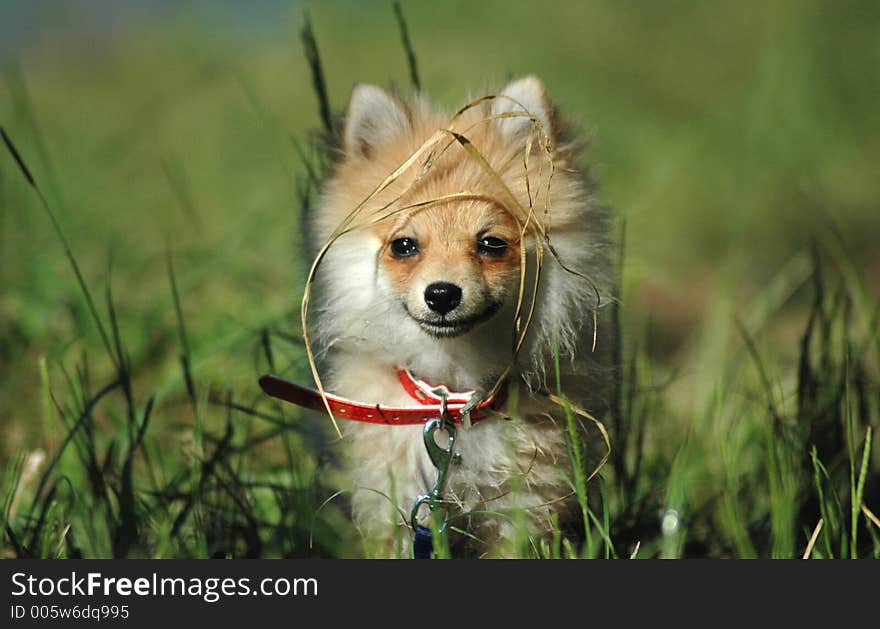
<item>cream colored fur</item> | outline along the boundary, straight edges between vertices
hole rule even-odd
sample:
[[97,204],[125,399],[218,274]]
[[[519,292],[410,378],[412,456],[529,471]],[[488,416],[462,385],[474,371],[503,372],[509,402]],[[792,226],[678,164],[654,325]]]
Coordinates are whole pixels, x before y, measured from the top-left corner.
[[[474,554],[509,555],[521,521],[535,536],[550,531],[552,514],[558,514],[562,525],[575,521],[563,413],[540,392],[555,389],[554,346],[560,350],[564,393],[601,417],[606,405],[609,378],[605,347],[613,331],[600,323],[598,351],[591,353],[593,308],[610,303],[607,216],[594,199],[584,176],[576,170],[577,145],[570,143],[538,79],[531,76],[511,83],[501,92],[516,100],[497,99],[467,112],[457,126],[491,163],[523,205],[528,207],[523,155],[532,122],[522,117],[478,123],[488,115],[521,110],[521,103],[553,137],[556,170],[550,191],[549,227],[551,241],[565,265],[591,278],[589,282],[565,271],[549,254],[545,257],[534,318],[510,379],[520,398],[513,420],[491,419],[459,430],[457,445],[462,461],[452,472],[445,496],[460,503],[460,509],[499,512],[506,516],[459,517],[453,523],[483,541],[464,544]],[[512,359],[513,311],[518,281],[507,291],[504,305],[494,317],[457,338],[436,338],[427,334],[405,311],[378,263],[386,243],[382,228],[370,228],[344,236],[333,245],[318,270],[312,326],[321,359],[321,370],[326,389],[353,399],[392,405],[412,405],[395,374],[403,366],[425,380],[444,383],[449,389],[487,391]],[[338,223],[437,129],[447,126],[452,114],[434,109],[421,97],[405,103],[375,86],[356,86],[347,113],[341,158],[322,191],[314,214],[313,235],[319,247]],[[342,421],[348,478],[353,487],[353,516],[371,554],[395,555],[395,535],[409,532],[401,513],[408,514],[414,497],[428,490],[435,476],[422,441],[420,426],[380,426]],[[494,183],[458,146],[451,148],[410,191],[413,173],[404,176],[370,204],[377,208],[405,191],[408,202],[466,190],[499,196]],[[530,184],[537,214],[543,219],[549,167],[536,146],[530,158]],[[453,229],[469,234],[467,203],[459,207],[432,208],[432,212],[454,212]],[[530,267],[534,269],[534,241],[526,239]]]

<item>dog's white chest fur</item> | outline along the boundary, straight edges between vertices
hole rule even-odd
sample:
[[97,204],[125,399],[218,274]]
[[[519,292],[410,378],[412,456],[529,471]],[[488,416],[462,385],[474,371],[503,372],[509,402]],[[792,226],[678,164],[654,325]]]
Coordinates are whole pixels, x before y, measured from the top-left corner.
[[[509,420],[490,418],[456,430],[455,450],[461,457],[459,464],[451,466],[443,498],[451,503],[451,526],[467,530],[482,541],[486,551],[504,552],[503,543],[513,539],[515,532],[514,519],[524,513],[538,531],[551,529],[551,514],[571,491],[565,482],[568,466],[563,427],[550,418],[537,415],[537,409],[526,396],[519,408],[519,416],[530,418]],[[347,421],[343,429],[348,471],[353,487],[353,507],[356,523],[365,537],[373,543],[371,552],[383,555],[394,552],[394,540],[399,528],[406,529],[411,506],[418,495],[430,490],[436,478],[436,471],[427,454],[420,425],[388,426]],[[359,361],[337,366],[331,386],[347,397],[397,406],[413,406],[413,400],[400,384],[394,371],[382,365],[369,365]],[[470,512],[495,512],[497,516],[467,517]]]

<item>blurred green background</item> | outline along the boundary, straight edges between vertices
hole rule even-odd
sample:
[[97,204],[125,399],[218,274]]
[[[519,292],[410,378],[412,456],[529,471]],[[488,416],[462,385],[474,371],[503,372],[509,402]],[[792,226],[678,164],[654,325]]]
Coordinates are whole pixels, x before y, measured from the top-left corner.
[[[802,289],[810,274],[810,243],[841,254],[869,306],[880,293],[880,10],[876,1],[781,0],[738,2],[535,2],[402,2],[428,97],[451,109],[515,76],[537,73],[562,112],[593,138],[586,160],[600,180],[599,197],[626,224],[625,267],[622,297],[626,349],[637,345],[646,352],[657,377],[671,379],[664,441],[686,433],[726,368],[736,319],[765,334],[760,343],[784,374],[794,366],[809,297]],[[389,2],[153,2],[3,2],[0,6],[0,122],[13,138],[49,200],[97,299],[111,284],[122,334],[130,353],[139,400],[152,393],[168,404],[167,427],[188,420],[173,411],[186,395],[165,251],[172,252],[196,378],[210,386],[257,398],[255,376],[266,369],[260,358],[261,329],[295,330],[304,272],[297,186],[305,171],[295,144],[319,125],[318,108],[299,38],[304,9],[311,15],[334,109],[342,109],[355,81],[410,89],[406,60]],[[51,447],[61,433],[43,390],[62,388],[68,371],[85,356],[96,383],[111,372],[56,234],[35,196],[5,152],[0,155],[0,464],[20,451]],[[301,369],[302,356],[291,349],[290,360]]]

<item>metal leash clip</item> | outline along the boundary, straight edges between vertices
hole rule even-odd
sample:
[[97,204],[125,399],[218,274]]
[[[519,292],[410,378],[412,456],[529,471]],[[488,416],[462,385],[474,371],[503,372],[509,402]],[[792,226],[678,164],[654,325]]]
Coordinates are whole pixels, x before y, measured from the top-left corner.
[[[455,436],[455,427],[453,422],[448,421],[447,404],[447,395],[445,389],[440,389],[435,392],[441,397],[440,414],[438,418],[428,421],[425,425],[423,432],[423,439],[429,457],[437,472],[436,480],[430,493],[419,495],[415,501],[411,513],[411,524],[417,535],[417,545],[419,535],[430,535],[430,530],[418,523],[419,511],[423,505],[427,505],[431,513],[444,507],[442,495],[446,485],[450,464],[459,463],[461,458],[459,453],[454,452]],[[445,431],[448,440],[445,448],[438,445],[434,437],[438,431]],[[447,526],[445,517],[440,532]],[[430,538],[426,543],[430,544]]]

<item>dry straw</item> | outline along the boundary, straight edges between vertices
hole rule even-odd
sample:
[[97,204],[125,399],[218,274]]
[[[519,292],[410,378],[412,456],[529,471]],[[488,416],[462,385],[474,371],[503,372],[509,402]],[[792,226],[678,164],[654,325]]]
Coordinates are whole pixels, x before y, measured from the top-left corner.
[[[524,341],[533,316],[540,284],[545,248],[565,271],[588,281],[596,294],[596,306],[593,310],[593,351],[597,345],[599,292],[588,277],[566,266],[555,249],[550,238],[550,190],[555,168],[551,137],[539,118],[533,114],[521,103],[506,94],[483,96],[470,102],[457,111],[447,126],[435,132],[346,216],[331,234],[315,256],[308,275],[301,307],[302,332],[311,372],[328,414],[338,435],[342,435],[331,409],[318,371],[308,329],[309,304],[316,273],[327,252],[339,238],[355,230],[368,228],[403,213],[413,213],[445,202],[476,199],[492,201],[511,215],[518,223],[521,243],[529,234],[535,243],[535,270],[527,312],[523,312],[527,280],[528,260],[525,246],[520,247],[520,281],[514,318],[515,338],[511,363],[502,372],[487,396],[495,395],[509,375]],[[480,125],[507,118],[528,118],[531,124],[523,155],[523,161],[528,207],[524,207],[482,153],[467,137],[467,133]],[[457,145],[462,148],[503,193],[501,199],[479,192],[466,190],[408,204],[397,206],[400,201],[430,170],[436,161],[452,147]],[[542,177],[546,163],[549,170],[544,198],[543,217],[536,216],[534,205],[540,189],[533,195],[529,174],[530,157],[536,141],[544,158],[538,163],[538,180]],[[521,110],[489,114],[462,130],[455,129],[464,114],[472,109],[499,99],[507,99]],[[551,402],[568,409],[592,422],[602,435],[607,451],[589,478],[593,477],[608,459],[611,449],[609,437],[603,423],[586,411],[552,394],[547,396]],[[369,203],[414,167],[418,167],[415,177],[404,191],[380,207],[367,211]]]

